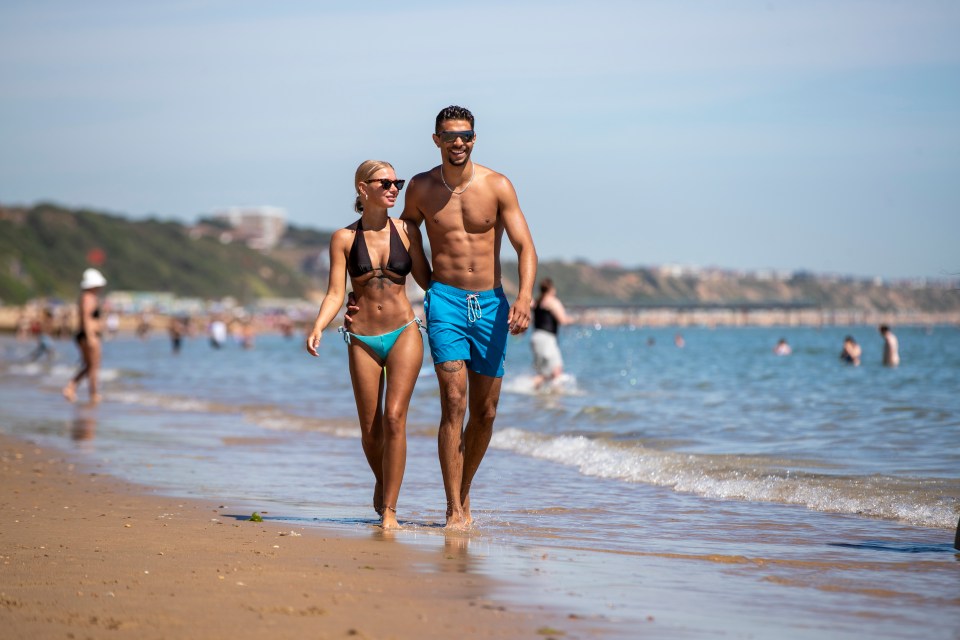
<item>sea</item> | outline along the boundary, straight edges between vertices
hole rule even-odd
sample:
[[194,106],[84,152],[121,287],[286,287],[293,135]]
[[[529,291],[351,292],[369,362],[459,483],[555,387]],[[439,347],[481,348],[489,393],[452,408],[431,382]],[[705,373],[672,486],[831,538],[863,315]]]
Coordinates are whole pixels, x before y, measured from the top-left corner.
[[[403,527],[393,540],[435,552],[454,570],[489,576],[497,586],[491,597],[521,607],[544,607],[596,623],[603,637],[700,638],[960,638],[960,552],[954,548],[960,502],[960,326],[895,327],[903,363],[895,369],[881,366],[882,340],[875,327],[675,328],[575,325],[560,330],[565,374],[552,384],[536,389],[528,335],[511,337],[493,441],[474,482],[471,497],[476,524],[469,533],[444,533],[445,502],[435,442],[440,414],[438,385],[427,353],[408,416],[408,457],[397,513]],[[244,521],[255,511],[286,526],[334,529],[346,535],[380,535],[371,503],[373,480],[361,450],[344,343],[328,330],[316,358],[306,354],[301,337],[259,334],[252,349],[233,342],[214,350],[204,336],[187,338],[177,355],[165,334],[110,339],[104,346],[103,402],[68,404],[58,391],[76,368],[74,344],[57,341],[55,358],[30,361],[33,344],[0,337],[0,432],[27,439],[168,495],[216,501],[224,517]],[[843,340],[849,333],[863,346],[862,366],[849,366],[838,359]],[[782,337],[793,347],[791,355],[776,356],[772,349]]]

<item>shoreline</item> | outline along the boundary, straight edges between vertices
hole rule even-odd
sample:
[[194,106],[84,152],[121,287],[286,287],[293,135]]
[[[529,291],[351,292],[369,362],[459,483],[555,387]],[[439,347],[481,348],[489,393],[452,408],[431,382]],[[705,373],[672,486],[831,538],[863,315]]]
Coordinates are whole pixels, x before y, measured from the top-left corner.
[[0,475],[5,489],[2,503],[7,522],[0,530],[4,569],[0,575],[0,621],[12,637],[100,637],[109,632],[137,638],[253,638],[267,632],[281,638],[386,638],[469,637],[473,638],[592,637],[605,634],[602,622],[537,606],[503,602],[495,578],[467,571],[458,552],[458,535],[446,536],[440,555],[397,543],[395,536],[374,528],[368,536],[273,521],[250,522],[215,500],[171,498],[72,461],[69,454],[0,433]]

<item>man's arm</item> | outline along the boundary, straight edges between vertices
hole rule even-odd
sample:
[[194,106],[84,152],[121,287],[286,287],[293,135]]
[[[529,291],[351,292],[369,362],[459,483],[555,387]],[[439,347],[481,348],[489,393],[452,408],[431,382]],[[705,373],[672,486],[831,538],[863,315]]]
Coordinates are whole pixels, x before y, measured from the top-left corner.
[[517,194],[510,181],[504,176],[499,176],[496,185],[500,214],[507,236],[517,253],[518,259],[519,291],[516,301],[511,307],[508,318],[511,333],[515,335],[525,332],[529,325],[534,283],[536,278],[537,260],[535,246],[526,221],[519,204]]

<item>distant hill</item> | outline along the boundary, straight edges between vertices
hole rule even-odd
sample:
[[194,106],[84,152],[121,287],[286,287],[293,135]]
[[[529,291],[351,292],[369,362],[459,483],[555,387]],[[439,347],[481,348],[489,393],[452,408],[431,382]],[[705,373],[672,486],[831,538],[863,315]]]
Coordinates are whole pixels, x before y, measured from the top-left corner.
[[181,296],[220,299],[229,295],[246,302],[261,297],[293,297],[302,295],[307,286],[307,280],[299,271],[276,259],[253,250],[240,243],[224,244],[210,237],[191,238],[188,227],[178,223],[154,220],[138,221],[86,210],[70,210],[47,203],[28,208],[0,207],[0,300],[9,304],[19,304],[36,297],[57,297],[67,299],[75,298],[82,270],[98,261],[111,290],[163,291]]
[[[204,220],[194,228],[175,222],[154,220],[134,221],[114,215],[41,204],[28,208],[0,207],[0,301],[16,305],[37,297],[51,296],[67,299],[75,297],[81,272],[99,252],[110,290],[163,291],[182,297],[219,299],[230,295],[245,303],[264,297],[315,298],[326,288],[329,232],[291,226],[278,247],[264,254],[241,243],[221,243],[215,233],[197,233],[199,227],[223,224]],[[537,278],[552,277],[564,302],[573,307],[603,306],[622,307],[774,307],[855,310],[884,313],[901,311],[960,313],[960,280],[911,281],[883,283],[868,279],[797,273],[781,276],[734,272],[720,269],[676,271],[651,267],[596,266],[583,261],[548,261],[540,263]],[[503,263],[504,288],[511,293],[516,291],[516,263]]]
[[[819,275],[803,272],[776,276],[712,269],[675,276],[665,269],[649,268],[598,267],[584,262],[543,262],[538,270],[538,278],[552,277],[562,299],[568,304],[577,306],[650,307],[780,307],[855,310],[886,313],[900,311],[937,312],[960,312],[960,279],[885,283],[872,279]],[[516,264],[503,264],[505,288],[516,290]]]

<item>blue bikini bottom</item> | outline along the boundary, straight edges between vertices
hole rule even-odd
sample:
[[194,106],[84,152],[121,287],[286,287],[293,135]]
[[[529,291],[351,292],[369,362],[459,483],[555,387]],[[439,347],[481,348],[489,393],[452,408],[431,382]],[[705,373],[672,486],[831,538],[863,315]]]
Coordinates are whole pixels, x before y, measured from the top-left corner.
[[352,339],[356,339],[367,345],[379,356],[381,360],[385,360],[395,344],[401,333],[411,324],[415,323],[422,328],[422,322],[417,316],[413,319],[397,329],[388,333],[375,336],[366,336],[349,332],[342,326],[338,330],[343,336],[345,342],[349,345]]

